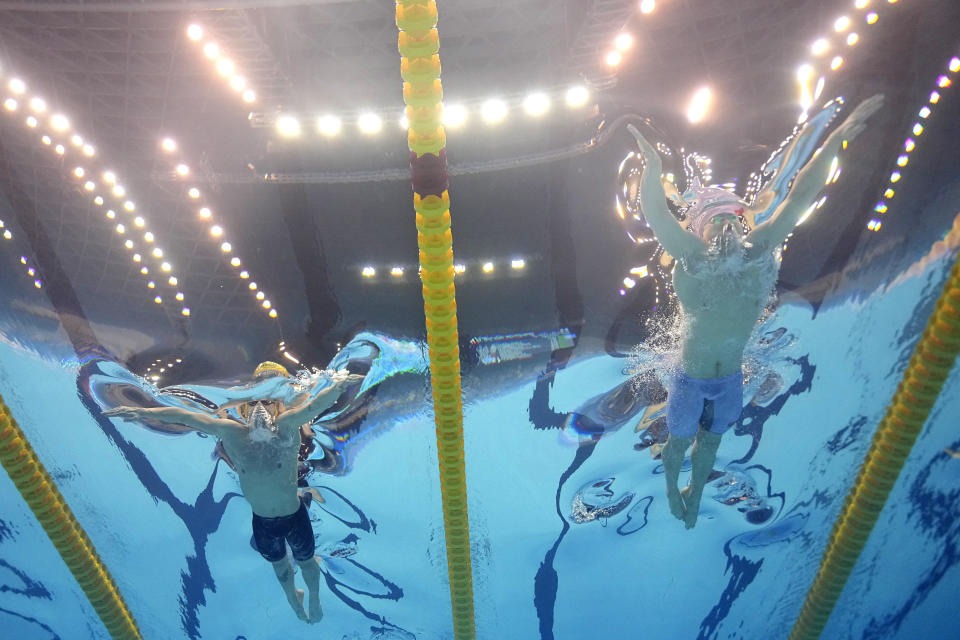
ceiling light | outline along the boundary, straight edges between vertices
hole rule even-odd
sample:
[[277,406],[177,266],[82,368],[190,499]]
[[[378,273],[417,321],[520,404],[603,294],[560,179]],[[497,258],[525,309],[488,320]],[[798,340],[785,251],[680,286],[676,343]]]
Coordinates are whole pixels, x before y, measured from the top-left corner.
[[221,251],[225,253],[229,253],[232,249],[232,245],[228,242],[223,242],[221,245]]
[[246,89],[242,94],[242,98],[245,102],[250,103],[254,102],[256,100],[256,96],[255,92],[251,89]]
[[88,191],[93,191],[96,187],[95,183],[91,181],[88,181],[84,183],[84,188]]
[[83,167],[76,167],[73,172],[76,177],[79,178],[83,178],[85,175],[85,171]]
[[71,144],[72,144],[77,147],[82,147],[83,143],[83,139],[80,135],[75,134],[71,136]]
[[203,50],[205,56],[211,59],[217,58],[220,54],[220,50],[218,44],[211,42],[209,42],[204,45]]
[[332,136],[337,134],[341,128],[341,120],[335,116],[327,114],[319,117],[317,120],[317,128],[320,133],[327,136]]
[[188,196],[191,198],[196,199],[200,197],[200,193],[199,189],[195,187],[191,187],[188,191]]
[[856,32],[852,32],[846,37],[846,42],[848,46],[853,46],[858,42],[859,38],[858,34]]
[[86,156],[91,157],[95,155],[95,149],[92,145],[88,144],[84,144],[82,148],[82,153]]
[[26,119],[26,123],[28,127],[34,128],[38,126],[38,120],[33,116],[28,116]]
[[52,140],[49,136],[45,135],[41,137],[41,141],[44,145],[48,146],[52,144]]
[[374,267],[370,266],[365,266],[361,272],[362,276],[368,278],[376,276],[376,271]]
[[702,87],[694,95],[688,108],[686,113],[688,120],[692,123],[696,123],[702,121],[708,112],[712,99],[712,91],[707,87]]
[[147,243],[151,243],[153,242],[155,238],[153,233],[148,231],[144,233],[144,239]]
[[196,41],[200,40],[203,36],[203,30],[201,26],[197,24],[190,24],[187,29],[187,34],[190,39]]
[[110,184],[114,184],[116,181],[116,176],[114,172],[108,170],[103,173],[103,178],[106,183]]
[[827,51],[829,47],[829,42],[824,38],[820,38],[814,42],[811,46],[811,52],[815,55],[820,55]]
[[620,51],[627,51],[632,47],[633,43],[633,38],[630,34],[626,33],[621,33],[616,37],[615,42],[615,47]]
[[589,93],[585,86],[575,86],[568,89],[566,93],[566,101],[569,106],[574,107],[581,106],[586,103],[589,97]]
[[511,267],[517,270],[525,268],[525,259],[515,259],[511,261]]
[[9,81],[8,86],[12,92],[19,94],[23,93],[26,89],[26,85],[20,78],[14,78]]
[[843,61],[842,56],[835,56],[831,61],[830,67],[833,71],[837,69],[842,65]]
[[241,262],[240,258],[236,256],[232,258],[230,262],[232,266],[236,267],[240,267]]
[[489,99],[481,106],[481,113],[484,120],[489,123],[494,123],[503,120],[507,113],[507,108],[505,103],[499,99]]
[[223,233],[223,228],[218,225],[213,225],[210,229],[210,234],[215,237],[220,237]]
[[842,16],[835,21],[834,26],[834,30],[837,32],[843,32],[849,27],[850,23],[850,19],[846,16]]
[[131,201],[128,200],[124,202],[123,206],[125,210],[129,212],[133,212],[135,209],[135,204]]
[[875,12],[869,12],[865,17],[865,21],[869,24],[875,24],[878,20],[878,14]]
[[125,188],[121,185],[116,185],[111,189],[114,195],[119,198],[123,197],[126,193]]
[[246,85],[246,81],[244,77],[239,75],[235,75],[230,78],[230,83],[231,87],[236,91],[241,91],[245,89]]
[[644,14],[649,14],[654,11],[656,5],[655,0],[642,0],[640,4],[640,11]]
[[948,68],[950,72],[955,72],[960,70],[960,57],[955,56],[949,61]]
[[204,207],[199,210],[199,213],[200,217],[205,219],[210,218],[211,214],[210,208]]
[[296,136],[300,134],[300,125],[298,121],[295,117],[288,115],[282,115],[277,119],[276,124],[277,131],[283,136],[288,137]]
[[549,99],[547,95],[543,93],[532,93],[524,100],[523,105],[528,114],[536,116],[544,115],[549,108]]
[[167,137],[162,139],[161,146],[164,151],[171,152],[175,151],[177,148],[177,144],[175,140],[169,137]]
[[219,73],[224,76],[228,76],[232,75],[235,69],[234,63],[228,58],[220,58],[216,64],[216,68]]
[[5,108],[10,111],[15,111],[18,107],[18,103],[15,99],[11,98],[7,98],[4,102]]
[[176,166],[175,170],[177,174],[181,176],[185,176],[189,174],[189,167],[186,165],[181,163]]
[[610,51],[605,58],[605,61],[608,66],[614,67],[618,65],[622,62],[623,58],[622,54],[618,51]]
[[29,102],[31,109],[39,113],[42,113],[46,111],[47,107],[45,100],[39,97],[33,97]]
[[61,144],[57,144],[55,147],[55,152],[60,155],[63,155],[65,152],[65,147]]
[[457,127],[462,125],[466,122],[467,114],[466,109],[461,105],[444,105],[443,110],[443,125],[451,127]]
[[492,273],[494,270],[494,264],[491,262],[485,262],[482,266],[482,271],[485,273]]
[[361,132],[371,134],[380,131],[382,124],[380,117],[372,113],[364,113],[358,117],[358,126]]

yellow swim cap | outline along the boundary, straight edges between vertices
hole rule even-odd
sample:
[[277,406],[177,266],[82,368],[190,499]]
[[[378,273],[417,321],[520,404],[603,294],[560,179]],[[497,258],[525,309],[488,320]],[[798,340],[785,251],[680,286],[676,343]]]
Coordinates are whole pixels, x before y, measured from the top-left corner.
[[283,366],[275,362],[266,361],[259,364],[253,372],[253,377],[256,378],[260,377],[269,372],[277,375],[281,375],[285,377],[289,377],[289,371]]

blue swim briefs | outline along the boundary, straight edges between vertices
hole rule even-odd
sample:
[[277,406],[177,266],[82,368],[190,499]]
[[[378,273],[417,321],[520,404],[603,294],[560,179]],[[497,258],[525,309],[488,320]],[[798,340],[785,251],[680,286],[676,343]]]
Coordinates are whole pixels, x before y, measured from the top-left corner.
[[738,372],[721,378],[692,378],[681,371],[672,378],[668,392],[667,413],[667,423],[670,434],[676,437],[688,438],[696,435],[706,399],[713,401],[713,421],[708,430],[716,434],[723,434],[739,418],[742,411],[743,389],[742,374]]

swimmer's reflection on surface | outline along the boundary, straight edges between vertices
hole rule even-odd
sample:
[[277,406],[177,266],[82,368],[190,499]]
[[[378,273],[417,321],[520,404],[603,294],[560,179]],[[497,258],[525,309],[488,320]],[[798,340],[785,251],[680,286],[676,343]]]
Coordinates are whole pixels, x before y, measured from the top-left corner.
[[[824,186],[832,161],[845,141],[851,141],[865,129],[867,119],[883,105],[883,97],[879,95],[864,100],[827,139],[819,151],[799,172],[787,196],[771,216],[743,237],[742,219],[754,219],[749,206],[727,190],[698,186],[684,195],[689,233],[668,209],[661,175],[663,166],[656,150],[632,124],[628,128],[638,143],[645,164],[640,185],[640,196],[645,218],[666,252],[677,258],[672,281],[683,315],[681,370],[674,375],[668,388],[667,423],[670,434],[662,452],[667,496],[671,512],[689,528],[695,527],[703,490],[713,467],[722,435],[741,416],[743,392],[742,365],[744,348],[769,298],[779,272],[778,250]],[[678,489],[679,472],[688,447],[692,445],[690,482],[682,491]],[[713,400],[713,423],[706,429],[697,429],[705,400]],[[757,202],[754,207],[762,210],[767,203]]]
[[[253,533],[258,552],[272,564],[288,602],[301,620],[317,623],[323,615],[319,597],[319,567],[316,560],[314,536],[307,510],[310,500],[321,499],[314,489],[298,493],[299,456],[304,425],[333,405],[350,386],[364,378],[343,371],[330,375],[331,386],[302,401],[295,399],[287,405],[281,400],[262,398],[241,399],[222,406],[215,417],[204,411],[178,407],[135,408],[123,406],[104,412],[104,416],[133,421],[146,420],[170,424],[181,424],[218,438],[237,474],[244,495],[253,510]],[[309,615],[304,607],[304,592],[295,587],[293,567],[286,554],[286,544],[290,545],[293,557],[299,565],[309,593]],[[290,377],[285,368],[275,363],[262,363],[254,372],[255,381],[271,378]],[[232,418],[225,410],[235,407],[243,421]]]

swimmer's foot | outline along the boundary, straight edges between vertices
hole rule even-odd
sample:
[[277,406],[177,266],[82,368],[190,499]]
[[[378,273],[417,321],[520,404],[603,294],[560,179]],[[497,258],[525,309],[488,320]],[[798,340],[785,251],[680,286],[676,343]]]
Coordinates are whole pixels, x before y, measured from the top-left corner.
[[288,601],[299,619],[305,621],[309,621],[309,619],[303,605],[304,597],[304,591],[297,588],[294,599],[288,597]]
[[687,529],[694,528],[699,514],[699,510],[702,494],[694,494],[689,484],[680,491],[680,497],[682,498],[685,508],[685,515],[682,519],[685,523]]
[[311,593],[309,600],[309,621],[311,624],[319,622],[323,617],[323,610],[317,593]]
[[686,517],[686,509],[680,493],[674,488],[667,491],[667,497],[671,513],[679,520],[685,521]]

